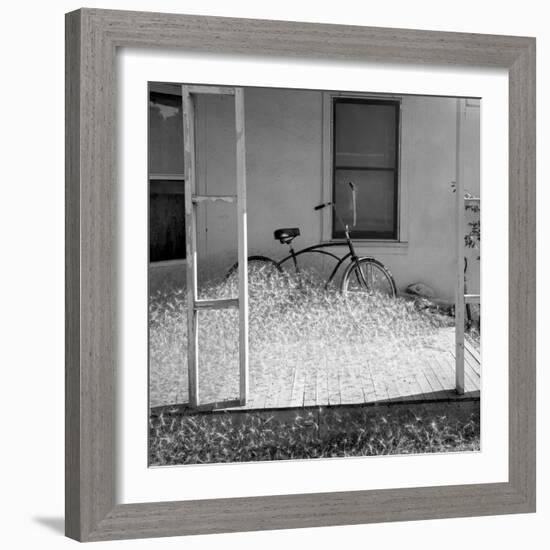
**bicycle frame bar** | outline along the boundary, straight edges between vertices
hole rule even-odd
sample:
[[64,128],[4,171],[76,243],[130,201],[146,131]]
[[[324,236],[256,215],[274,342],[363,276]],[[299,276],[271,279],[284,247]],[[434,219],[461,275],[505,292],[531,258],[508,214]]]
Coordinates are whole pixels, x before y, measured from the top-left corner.
[[284,263],[291,259],[295,258],[300,255],[310,252],[314,252],[330,256],[336,260],[340,260],[340,258],[336,255],[321,249],[323,248],[335,246],[341,246],[341,243],[325,243],[311,246],[303,249],[296,252],[292,250],[291,253],[278,262],[277,266],[281,266]]
[[297,270],[298,270],[296,259],[297,256],[307,253],[316,253],[326,255],[331,257],[337,262],[328,279],[325,286],[327,286],[334,278],[340,267],[348,258],[352,257],[353,262],[357,260],[357,257],[353,249],[353,245],[348,242],[348,246],[351,250],[341,258],[334,254],[322,249],[333,247],[339,247],[343,245],[343,243],[325,243],[314,245],[288,255],[278,262],[277,265],[279,266],[292,259]]

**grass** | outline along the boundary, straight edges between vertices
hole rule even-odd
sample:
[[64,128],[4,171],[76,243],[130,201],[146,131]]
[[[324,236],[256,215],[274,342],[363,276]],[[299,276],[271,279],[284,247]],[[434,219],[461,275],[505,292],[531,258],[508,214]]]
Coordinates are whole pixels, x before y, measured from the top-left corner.
[[[267,383],[271,371],[284,378],[296,363],[314,368],[320,365],[345,365],[366,358],[374,364],[398,363],[402,356],[431,346],[438,329],[452,323],[452,319],[417,307],[414,302],[403,299],[392,299],[377,295],[372,296],[360,295],[345,299],[336,288],[325,289],[322,281],[314,272],[298,277],[290,277],[276,273],[268,274],[256,269],[249,277],[249,356],[252,386]],[[150,300],[149,346],[150,352],[150,405],[159,406],[185,402],[187,396],[186,361],[185,352],[187,345],[185,288],[176,288],[169,291],[156,293]],[[236,310],[200,312],[199,324],[200,372],[200,388],[203,399],[214,401],[234,399],[238,394],[238,319]],[[224,298],[237,296],[236,280],[216,280],[200,290],[200,298]]]
[[298,411],[289,417],[279,413],[230,413],[198,415],[174,415],[164,412],[150,420],[150,438],[149,459],[151,465],[166,465],[341,457],[474,451],[480,448],[480,425],[479,408],[474,407],[474,412],[466,412],[447,403],[428,406],[399,405],[391,407],[339,408]]

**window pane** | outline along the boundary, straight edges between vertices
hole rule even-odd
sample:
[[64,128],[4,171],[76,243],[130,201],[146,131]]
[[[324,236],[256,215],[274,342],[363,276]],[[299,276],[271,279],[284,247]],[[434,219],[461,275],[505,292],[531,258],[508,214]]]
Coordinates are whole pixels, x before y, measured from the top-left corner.
[[364,102],[360,100],[338,99],[334,103],[335,161],[335,167],[373,167],[396,168],[396,133],[397,103]]
[[[354,170],[336,169],[334,195],[336,211],[344,223],[352,225],[353,221],[353,212],[352,193],[348,182],[353,182],[356,189],[356,200],[357,222],[351,236],[357,237],[396,238],[395,216],[395,174],[393,170],[388,171],[368,170]],[[344,228],[338,216],[334,216],[334,237],[342,237]]]
[[155,180],[150,182],[149,227],[150,261],[163,261],[185,258],[185,216],[184,193],[184,181]]
[[184,170],[183,153],[183,136],[182,101],[180,96],[151,92],[149,104],[149,174],[182,174]]

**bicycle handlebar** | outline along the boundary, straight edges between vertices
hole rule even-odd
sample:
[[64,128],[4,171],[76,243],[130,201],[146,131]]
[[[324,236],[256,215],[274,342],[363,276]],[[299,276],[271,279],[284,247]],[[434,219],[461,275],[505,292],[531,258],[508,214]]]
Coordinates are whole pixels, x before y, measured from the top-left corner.
[[[353,223],[351,227],[355,227],[357,220],[356,195],[356,187],[353,182],[349,181],[348,184],[350,186],[352,195]],[[322,203],[314,207],[314,210],[317,211],[322,209],[328,206],[333,206],[334,212],[338,215],[336,211],[335,204],[334,202],[328,202],[326,203]],[[347,225],[341,220],[339,216],[338,217],[343,226]]]

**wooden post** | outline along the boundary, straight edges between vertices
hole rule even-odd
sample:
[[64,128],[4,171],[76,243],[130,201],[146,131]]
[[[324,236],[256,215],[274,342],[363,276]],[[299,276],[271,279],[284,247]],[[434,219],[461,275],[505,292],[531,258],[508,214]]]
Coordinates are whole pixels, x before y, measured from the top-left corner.
[[198,298],[197,285],[197,256],[196,233],[196,213],[193,198],[196,192],[195,124],[194,103],[188,87],[184,85],[182,91],[184,154],[185,186],[185,217],[187,286],[187,319],[188,341],[187,357],[188,361],[189,403],[190,407],[197,407],[199,403],[198,358],[198,312],[194,306]]
[[462,170],[462,152],[463,154],[462,131],[463,99],[457,99],[456,142],[456,263],[455,324],[455,364],[456,378],[455,387],[458,394],[464,394],[464,334],[465,312],[464,285],[464,247],[465,223],[464,186]]
[[246,153],[244,99],[244,89],[235,87],[235,114],[236,136],[236,169],[238,240],[238,266],[239,288],[239,360],[240,382],[239,388],[241,405],[245,405],[247,400],[249,383],[248,354],[248,282],[247,259],[247,218],[246,195]]
[[[246,154],[244,108],[244,92],[242,88],[216,88],[182,85],[182,92],[185,176],[185,215],[186,237],[187,291],[188,351],[189,405],[194,408],[199,407],[199,380],[198,319],[200,309],[221,309],[238,305],[239,311],[239,404],[246,405],[249,384],[248,363],[248,289],[247,266],[247,223],[246,200]],[[195,122],[193,94],[206,94],[204,93],[234,95],[235,99],[236,163],[236,197],[228,195],[200,196],[196,194]],[[196,204],[207,201],[217,201],[234,202],[236,198],[237,203],[238,237],[238,261],[239,299],[198,300],[197,271]]]

